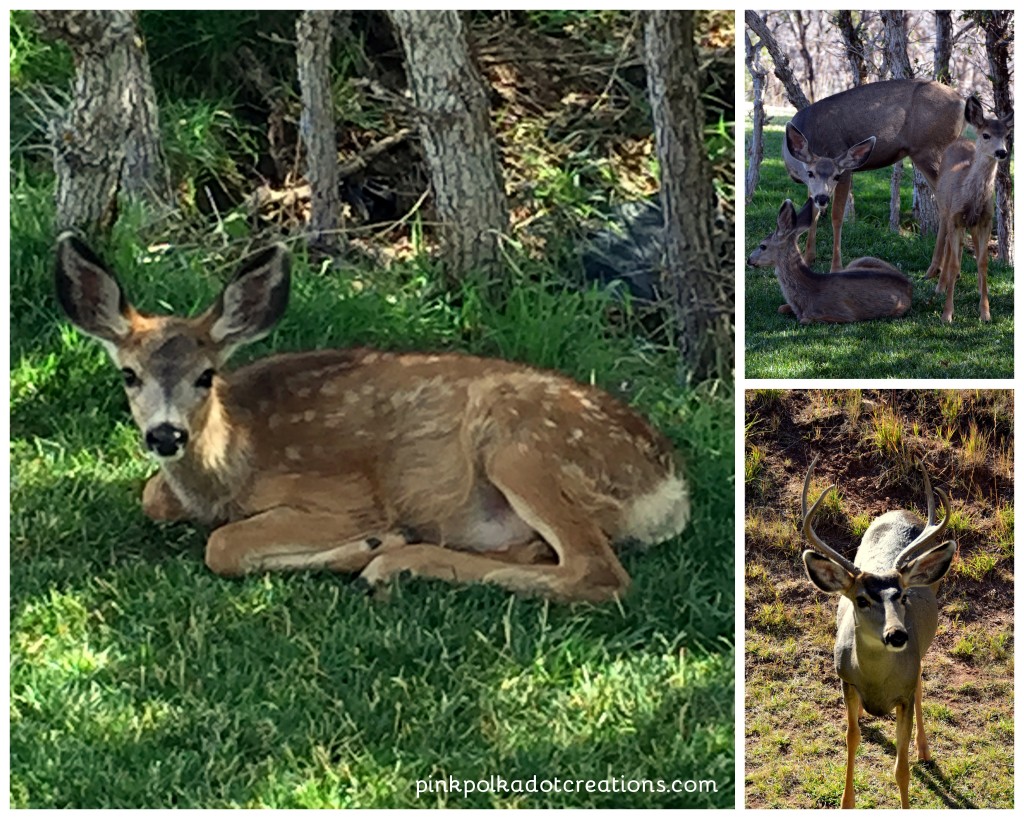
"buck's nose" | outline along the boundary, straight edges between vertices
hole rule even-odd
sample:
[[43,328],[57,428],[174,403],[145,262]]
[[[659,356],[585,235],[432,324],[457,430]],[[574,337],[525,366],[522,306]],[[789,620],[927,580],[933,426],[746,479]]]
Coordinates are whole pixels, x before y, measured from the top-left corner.
[[829,201],[829,196],[822,194],[820,194],[815,197],[815,203],[819,209],[823,209],[827,206]]
[[897,650],[901,649],[906,645],[908,638],[907,632],[901,629],[897,629],[885,633],[883,640],[886,646],[890,647]]
[[167,423],[163,423],[147,431],[145,437],[146,447],[162,457],[171,457],[178,454],[179,449],[183,449],[188,441],[188,433],[184,430]]
[[996,158],[1000,160],[1004,159],[1009,155],[1005,149],[998,149],[995,153]]

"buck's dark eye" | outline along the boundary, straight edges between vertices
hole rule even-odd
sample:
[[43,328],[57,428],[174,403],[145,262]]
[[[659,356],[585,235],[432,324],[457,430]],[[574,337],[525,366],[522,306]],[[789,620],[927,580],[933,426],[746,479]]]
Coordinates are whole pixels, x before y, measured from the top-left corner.
[[862,596],[857,596],[856,600],[858,607],[862,609],[870,607],[870,601],[866,597]]
[[210,389],[212,386],[213,378],[215,373],[213,369],[207,369],[199,376],[195,383],[195,387],[202,389]]
[[908,596],[905,594],[903,594],[900,599],[900,601],[904,606],[908,604]]
[[121,370],[125,386],[128,388],[136,387],[140,385],[141,381],[136,373],[133,369],[126,367]]

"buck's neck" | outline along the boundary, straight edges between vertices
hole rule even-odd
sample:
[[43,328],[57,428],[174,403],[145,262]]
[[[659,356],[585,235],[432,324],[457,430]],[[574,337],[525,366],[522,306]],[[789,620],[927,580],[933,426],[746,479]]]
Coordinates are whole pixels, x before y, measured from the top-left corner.
[[250,441],[246,428],[234,418],[225,397],[226,387],[222,384],[211,393],[205,419],[200,430],[194,435],[181,459],[162,464],[161,468],[168,483],[179,500],[196,520],[208,523],[223,522],[231,518],[234,502],[247,483],[250,470]]

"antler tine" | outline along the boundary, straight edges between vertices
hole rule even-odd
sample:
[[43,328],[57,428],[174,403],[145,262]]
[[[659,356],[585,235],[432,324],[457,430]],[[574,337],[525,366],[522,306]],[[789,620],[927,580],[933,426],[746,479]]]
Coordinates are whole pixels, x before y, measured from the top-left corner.
[[823,542],[813,529],[813,520],[819,506],[829,491],[835,488],[835,483],[823,492],[808,510],[807,499],[812,475],[819,456],[815,456],[809,468],[805,477],[801,501],[801,505],[803,517],[802,524],[803,535],[820,553],[832,559],[852,574],[858,574],[859,570],[855,567],[853,563]]
[[[948,495],[942,488],[936,488],[933,492],[927,472],[922,464],[920,464],[924,477],[928,515],[928,522],[922,531],[898,556],[895,562],[896,567],[902,567],[940,541],[948,527],[951,515],[951,506]],[[942,520],[936,525],[934,495],[938,495],[943,514]]]

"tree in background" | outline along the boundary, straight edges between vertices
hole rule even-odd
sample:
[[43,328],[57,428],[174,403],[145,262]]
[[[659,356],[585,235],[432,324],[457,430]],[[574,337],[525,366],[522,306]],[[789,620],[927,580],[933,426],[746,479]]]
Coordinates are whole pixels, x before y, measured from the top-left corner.
[[435,203],[441,222],[448,279],[456,282],[474,274],[493,280],[501,270],[500,241],[508,229],[508,211],[496,145],[490,122],[487,89],[470,55],[463,21],[457,11],[420,11],[404,10],[388,12],[393,24],[399,34],[405,56],[408,81],[416,107],[424,152],[431,174]]
[[703,134],[704,116],[694,40],[694,13],[662,10],[647,14],[644,31],[644,55],[660,171],[662,209],[664,214],[666,279],[678,320],[678,342],[684,379],[692,383],[713,379],[731,380],[733,368],[734,330],[732,270],[719,270],[714,255],[712,236],[714,190]]
[[56,180],[56,231],[71,229],[90,231],[110,225],[116,216],[118,196],[138,198],[163,207],[170,201],[170,183],[160,143],[158,112],[145,46],[138,29],[135,11],[39,11],[35,13],[45,35],[65,42],[74,56],[76,70],[70,105],[51,125],[51,139]]
[[337,143],[330,70],[332,11],[302,11],[296,22],[296,41],[297,71],[302,97],[300,136],[306,148],[307,178],[311,188],[310,247],[329,253],[336,251],[341,244],[340,223],[341,205],[339,187]]

